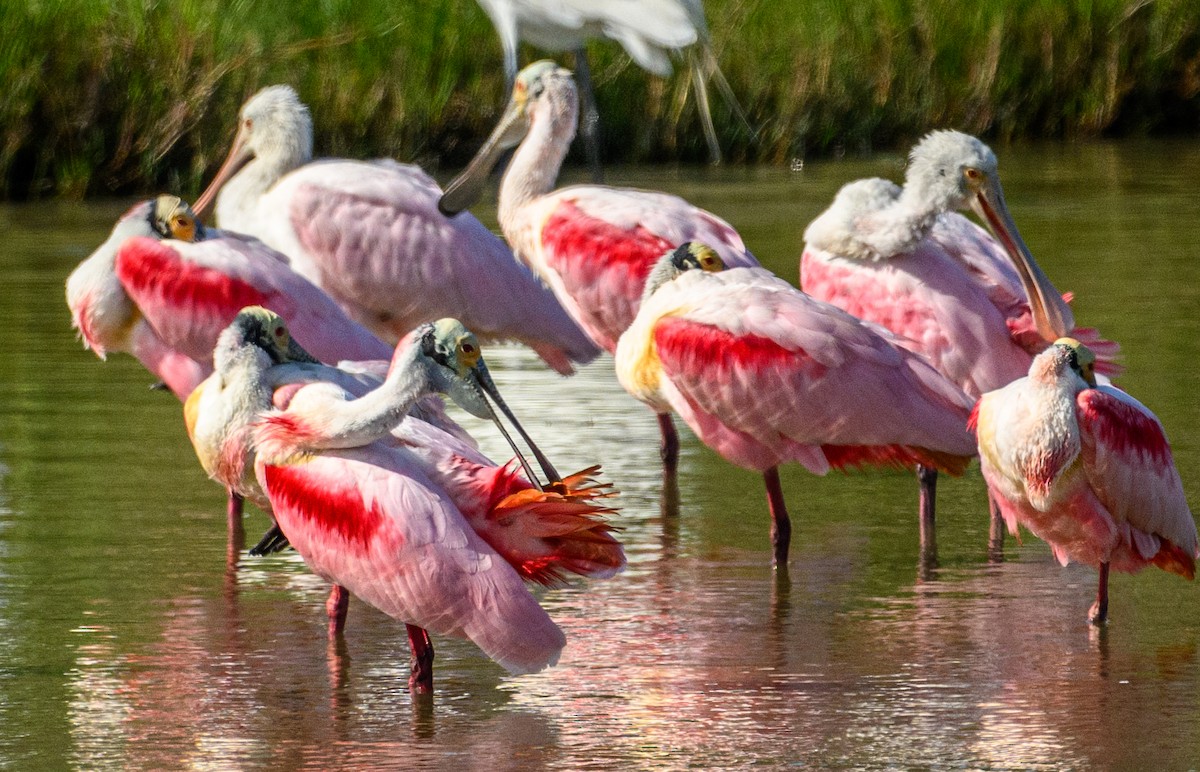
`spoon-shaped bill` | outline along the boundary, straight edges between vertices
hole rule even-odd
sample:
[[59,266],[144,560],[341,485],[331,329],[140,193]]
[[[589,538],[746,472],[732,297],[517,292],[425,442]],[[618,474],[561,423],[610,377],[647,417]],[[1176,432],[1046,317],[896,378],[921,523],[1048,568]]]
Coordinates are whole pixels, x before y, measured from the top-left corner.
[[[544,454],[528,434],[500,395],[485,365],[481,361],[470,371],[473,381],[500,409],[527,444],[537,460],[552,487],[562,482],[562,477]],[[516,452],[532,482],[542,488],[532,473],[522,455],[493,412],[493,419],[506,439]]]
[[1030,301],[1031,309],[1038,334],[1044,339],[1050,342],[1071,334],[1074,328],[1073,315],[1069,307],[1036,262],[1020,235],[1006,205],[1002,190],[997,181],[990,181],[981,188],[971,202],[972,208],[984,220],[1003,246],[1016,268]]
[[529,123],[521,102],[513,100],[508,105],[497,126],[476,155],[462,172],[448,184],[438,203],[439,210],[446,216],[453,216],[467,209],[479,200],[488,176],[504,151],[518,144],[528,131]]

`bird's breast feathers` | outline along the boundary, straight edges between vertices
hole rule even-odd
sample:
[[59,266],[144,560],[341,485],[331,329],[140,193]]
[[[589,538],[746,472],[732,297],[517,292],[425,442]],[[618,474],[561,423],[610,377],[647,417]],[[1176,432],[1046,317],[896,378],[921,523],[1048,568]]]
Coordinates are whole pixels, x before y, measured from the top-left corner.
[[1029,379],[1022,379],[998,391],[985,395],[981,403],[977,423],[980,450],[990,466],[1019,487],[1032,506],[1044,512],[1068,490],[1080,469],[1081,440],[1073,403],[1069,396],[1030,387]]
[[624,388],[634,397],[648,404],[666,409],[659,395],[659,391],[662,368],[656,349],[654,337],[655,327],[662,317],[646,313],[640,315],[621,337],[615,355],[618,379]]

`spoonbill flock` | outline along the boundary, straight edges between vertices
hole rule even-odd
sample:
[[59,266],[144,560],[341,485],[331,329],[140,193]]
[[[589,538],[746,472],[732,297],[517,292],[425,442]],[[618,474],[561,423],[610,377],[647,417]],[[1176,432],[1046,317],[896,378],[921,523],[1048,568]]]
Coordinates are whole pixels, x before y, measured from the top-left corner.
[[[1164,429],[1149,409],[1105,378],[1117,374],[1117,345],[1076,324],[1070,305],[1034,260],[1006,206],[995,154],[977,138],[955,131],[932,131],[913,148],[904,186],[879,178],[848,183],[805,232],[799,288],[761,267],[732,224],[671,194],[597,185],[555,186],[579,122],[579,95],[572,73],[547,60],[516,72],[508,105],[474,160],[444,190],[420,168],[391,161],[313,159],[312,117],[291,86],[269,86],[244,103],[227,159],[194,206],[167,194],[135,205],[66,280],[67,303],[83,344],[102,358],[112,351],[131,354],[184,403],[184,421],[201,467],[229,496],[229,533],[242,533],[242,501],[248,498],[274,520],[251,554],[291,548],[332,587],[327,606],[329,636],[342,635],[351,593],[406,625],[413,691],[432,691],[434,636],[464,637],[512,674],[534,672],[556,663],[567,639],[527,585],[610,578],[625,567],[617,492],[597,465],[562,476],[508,407],[484,363],[484,341],[523,342],[563,376],[608,351],[619,383],[659,417],[664,470],[674,476],[680,443],[671,416],[676,413],[705,446],[765,479],[774,566],[785,577],[792,529],[778,467],[794,461],[816,475],[848,468],[900,467],[917,476],[922,559],[933,560],[936,474],[961,475],[978,455],[996,527],[1025,528],[1049,542],[1057,559],[1092,564],[1101,574],[1091,622],[1107,620],[1107,573],[1154,565],[1192,579],[1200,547]],[[494,421],[515,452],[512,463],[494,463],[447,413],[443,397],[470,414]],[[516,147],[499,187],[500,239],[469,213],[504,150]],[[514,67],[517,30],[537,41],[530,21],[488,1]],[[705,38],[700,25],[689,38],[655,44],[670,51]],[[213,208],[220,230],[199,222]]]

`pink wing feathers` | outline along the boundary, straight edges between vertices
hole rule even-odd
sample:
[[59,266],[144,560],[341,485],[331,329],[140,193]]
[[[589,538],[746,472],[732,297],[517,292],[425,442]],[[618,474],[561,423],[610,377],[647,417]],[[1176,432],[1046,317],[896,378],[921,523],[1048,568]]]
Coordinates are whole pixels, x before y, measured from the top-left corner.
[[541,230],[542,255],[547,267],[555,273],[578,321],[599,345],[611,352],[636,315],[647,275],[664,253],[689,240],[701,241],[717,250],[728,266],[758,266],[731,225],[675,196],[644,191],[580,186],[563,189],[551,195],[557,201]]
[[[613,494],[592,479],[598,467],[565,478],[563,485],[541,492],[509,467],[498,467],[479,451],[469,438],[439,427],[409,415],[393,431],[388,443],[404,447],[421,469],[446,495],[475,531],[527,580],[558,585],[570,573],[597,578],[609,577],[625,566],[624,552],[604,517],[614,511],[601,500]],[[341,401],[353,392],[327,383],[303,390],[304,396],[276,406],[287,409],[269,413],[261,419],[254,439],[262,456],[275,459],[293,456],[295,449],[322,447],[322,418],[331,399]],[[306,364],[294,368],[309,369]]]
[[[956,212],[940,215],[930,233],[912,252],[872,261],[848,259],[807,247],[801,261],[801,285],[814,298],[831,303],[857,317],[880,324],[901,336],[901,344],[927,357],[943,373],[971,395],[977,397],[1026,375],[1033,356],[1050,345],[1035,332],[1027,299],[1011,261],[984,230]],[[1077,328],[1073,333],[1097,352],[1099,370],[1112,375],[1120,369],[1113,362],[1119,346],[1103,339],[1091,328]]]
[[[570,372],[570,362],[587,363],[599,353],[550,292],[524,265],[518,263],[504,243],[467,212],[448,219],[436,209],[442,192],[435,182],[416,167],[384,162],[370,164],[332,161],[310,164],[289,176],[291,195],[287,210],[297,237],[317,275],[310,277],[328,291],[359,321],[395,340],[420,323],[448,316],[458,317],[480,337],[521,340],[532,347],[560,372]],[[311,270],[297,263],[298,271]]]
[[1192,578],[1197,551],[1197,532],[1163,428],[1151,412],[1128,394],[1111,387],[1102,386],[1081,391],[1076,398],[1076,413],[1080,428],[1084,472],[1096,496],[1118,524],[1128,524],[1133,545],[1143,557],[1170,571]]
[[612,535],[614,528],[603,517],[615,512],[602,501],[615,494],[592,477],[600,470],[596,466],[565,478],[562,485],[540,491],[518,472],[515,461],[500,467],[473,449],[448,440],[440,430],[409,418],[392,434],[422,460],[424,470],[445,490],[474,530],[512,565],[524,579],[551,586],[561,584],[569,573],[597,579],[611,577],[626,565],[622,546]]
[[[985,229],[958,213],[943,213],[938,218],[928,237],[957,260],[972,277],[987,293],[993,304],[1004,316],[1014,342],[1032,357],[1051,345],[1037,334],[1026,294],[1011,260]],[[1102,338],[1096,329],[1077,327],[1070,334],[1090,348],[1097,357],[1096,370],[1108,376],[1119,374],[1121,368],[1117,361],[1119,344]],[[1067,292],[1062,295],[1069,303],[1073,298],[1072,293]]]
[[115,268],[123,286],[150,325],[164,342],[199,362],[209,364],[218,335],[246,305],[263,305],[285,318],[294,337],[319,360],[333,362],[343,359],[389,359],[393,350],[351,319],[323,292],[288,267],[278,254],[259,242],[228,236],[193,243],[136,238],[128,240],[119,250]]
[[139,320],[132,329],[129,341],[129,353],[138,359],[145,368],[156,375],[181,400],[185,400],[204,380],[211,371],[211,367],[197,362],[163,342],[147,324]]
[[978,276],[963,269],[962,264],[937,244],[927,239],[913,252],[878,261],[863,261],[844,259],[809,249],[802,257],[801,286],[816,299],[831,303],[859,318],[878,324],[898,334],[902,345],[927,357],[932,364],[965,391],[975,397],[1026,375],[1032,356],[1013,340],[1003,308],[997,306],[987,288],[977,281]]
[[739,464],[760,470],[794,458],[795,444],[827,446],[826,459],[835,466],[860,463],[925,464],[960,470],[976,449],[966,426],[971,401],[921,359],[896,347],[846,313],[809,298],[765,270],[743,269],[714,274],[688,273],[658,291],[652,302],[678,306],[655,327],[654,340],[664,373],[669,377],[668,399],[686,417],[689,412],[715,417],[732,435],[705,437],[723,432],[711,424],[697,430],[705,440]]
[[511,673],[536,672],[556,662],[566,638],[526,588],[517,573],[472,530],[448,499],[403,452],[376,445],[326,453],[300,464],[285,466],[258,465],[258,475],[282,530],[314,571],[393,617],[438,634],[468,638]]

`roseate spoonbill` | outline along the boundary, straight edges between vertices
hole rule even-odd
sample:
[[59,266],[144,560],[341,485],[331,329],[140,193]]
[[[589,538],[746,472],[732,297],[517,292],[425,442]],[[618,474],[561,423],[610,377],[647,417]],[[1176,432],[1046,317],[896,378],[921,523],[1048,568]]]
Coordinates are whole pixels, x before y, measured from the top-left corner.
[[[212,356],[216,370],[193,390],[184,404],[185,425],[196,455],[207,475],[230,492],[230,527],[240,526],[242,499],[249,498],[274,520],[271,505],[254,478],[254,456],[250,442],[252,425],[262,413],[270,408],[277,388],[297,385],[317,381],[332,382],[351,393],[362,396],[384,382],[374,362],[341,362],[341,369],[323,366],[292,339],[281,317],[263,307],[251,307],[238,313],[228,329],[221,334]],[[438,397],[430,396],[413,405],[410,412],[424,420],[431,421],[462,442],[471,443],[469,436],[445,416]],[[237,358],[251,356],[250,343],[261,349],[278,366],[268,369],[260,383],[248,384],[235,378],[240,374]],[[339,634],[344,626],[349,597],[344,588],[334,586],[327,604],[331,636]],[[249,552],[259,556],[287,548],[288,542],[275,524]]]
[[472,216],[448,219],[435,210],[442,189],[418,167],[389,161],[312,160],[312,125],[309,111],[289,85],[264,88],[249,99],[241,110],[237,133],[225,163],[194,206],[200,215],[216,197],[216,219],[224,227],[255,236],[290,257],[294,269],[330,294],[354,319],[393,344],[418,324],[455,313],[485,338],[518,340],[530,346],[559,373],[572,373],[572,363],[588,363],[599,353],[544,286],[514,258],[506,245]]
[[[1007,209],[993,151],[975,137],[956,131],[930,132],[912,151],[904,188],[878,178],[852,182],[840,190],[832,205],[808,226],[800,270],[801,287],[812,296],[835,305],[860,318],[884,326],[900,336],[900,344],[926,357],[946,376],[974,398],[1025,375],[1033,356],[1067,333],[1087,339],[1105,358],[1102,368],[1112,374],[1117,344],[1101,340],[1093,329],[1076,329],[1071,309],[1033,259]],[[992,506],[992,553],[999,554],[1003,539],[998,512]],[[991,230],[999,243],[956,211],[970,207]],[[934,485],[937,473],[922,469],[921,478]]]
[[[291,316],[315,353],[327,361],[388,358],[392,349],[346,315],[326,294],[289,268],[286,258],[255,239],[203,228],[186,202],[174,196],[160,196],[132,207],[116,224],[110,237],[74,270],[66,282],[66,295],[74,323],[86,345],[104,359],[109,351],[125,351],[135,356],[183,401],[212,370],[213,350],[220,332],[246,304],[259,303]],[[231,490],[227,515],[232,534],[241,534],[242,501]]]
[[661,77],[667,77],[673,72],[669,53],[687,50],[702,125],[713,163],[720,163],[721,153],[712,119],[707,90],[708,78],[714,80],[722,94],[744,124],[749,125],[713,53],[702,0],[478,0],[497,30],[504,52],[505,71],[511,88],[517,74],[517,45],[522,39],[548,51],[573,51],[579,77],[584,111],[583,133],[594,178],[599,182],[599,118],[584,46],[587,38],[606,37],[619,43],[636,63],[645,70]]
[[[591,576],[610,576],[625,564],[622,550],[599,515],[612,510],[592,501],[609,495],[587,479],[594,469],[554,482],[543,492],[505,468],[496,467],[469,444],[407,414],[416,398],[442,390],[477,414],[491,415],[479,389],[495,392],[473,336],[452,320],[422,326],[398,346],[385,384],[357,399],[329,380],[328,368],[297,363],[277,364],[290,344],[281,319],[260,309],[247,309],[222,336],[213,391],[204,388],[197,418],[224,429],[225,454],[236,461],[216,469],[218,475],[237,465],[235,480],[263,491],[283,530],[312,568],[336,585],[328,606],[331,634],[344,623],[346,594],[337,595],[341,585],[388,613],[406,621],[414,658],[413,687],[431,689],[432,646],[420,623],[435,631],[469,637],[513,672],[539,669],[556,659],[562,636],[513,576],[551,584],[568,572]],[[272,404],[285,408],[259,417],[256,429],[238,416]],[[258,470],[255,483],[245,476],[247,461]],[[532,640],[523,641],[522,624],[533,625]],[[547,475],[558,478],[546,461]]]
[[970,420],[977,436],[982,473],[1011,533],[1021,524],[1049,543],[1062,565],[1074,560],[1099,567],[1098,597],[1089,612],[1089,620],[1098,625],[1107,619],[1109,568],[1133,573],[1151,564],[1193,580],[1198,549],[1197,531],[1163,427],[1151,411],[1123,391],[1095,382],[1095,354],[1077,340],[1063,337],[1033,359],[1027,375],[980,397]]
[[[552,189],[577,124],[578,98],[570,72],[545,59],[528,66],[518,74],[511,99],[499,124],[468,167],[448,186],[439,206],[447,215],[463,211],[477,200],[488,173],[503,151],[519,143],[500,184],[498,216],[502,230],[517,255],[551,287],[565,308],[595,342],[612,354],[619,338],[635,317],[648,274],[663,252],[692,239],[711,245],[728,266],[754,266],[758,264],[731,225],[675,196],[656,192],[591,185]],[[675,466],[679,441],[668,414],[658,414],[663,436],[663,457],[669,469]]]
[[171,195],[136,204],[119,220],[109,238],[73,271],[66,283],[67,302],[84,344],[103,359],[111,350],[132,353],[182,400],[212,371],[213,350],[219,334],[245,305],[262,304],[295,320],[291,326],[302,333],[314,353],[324,361],[382,359],[390,357],[392,349],[351,319],[323,292],[289,268],[286,258],[258,241],[200,226],[187,203]]
[[764,473],[771,519],[775,566],[786,567],[790,526],[777,471],[779,465],[793,460],[816,474],[852,466],[921,464],[959,475],[975,451],[966,426],[971,400],[920,356],[897,345],[892,336],[830,305],[814,300],[763,268],[735,268],[722,271],[721,259],[707,247],[692,243],[664,255],[646,287],[646,297],[633,324],[622,335],[616,353],[616,376],[628,392],[660,412],[675,410],[703,441],[732,463]]

